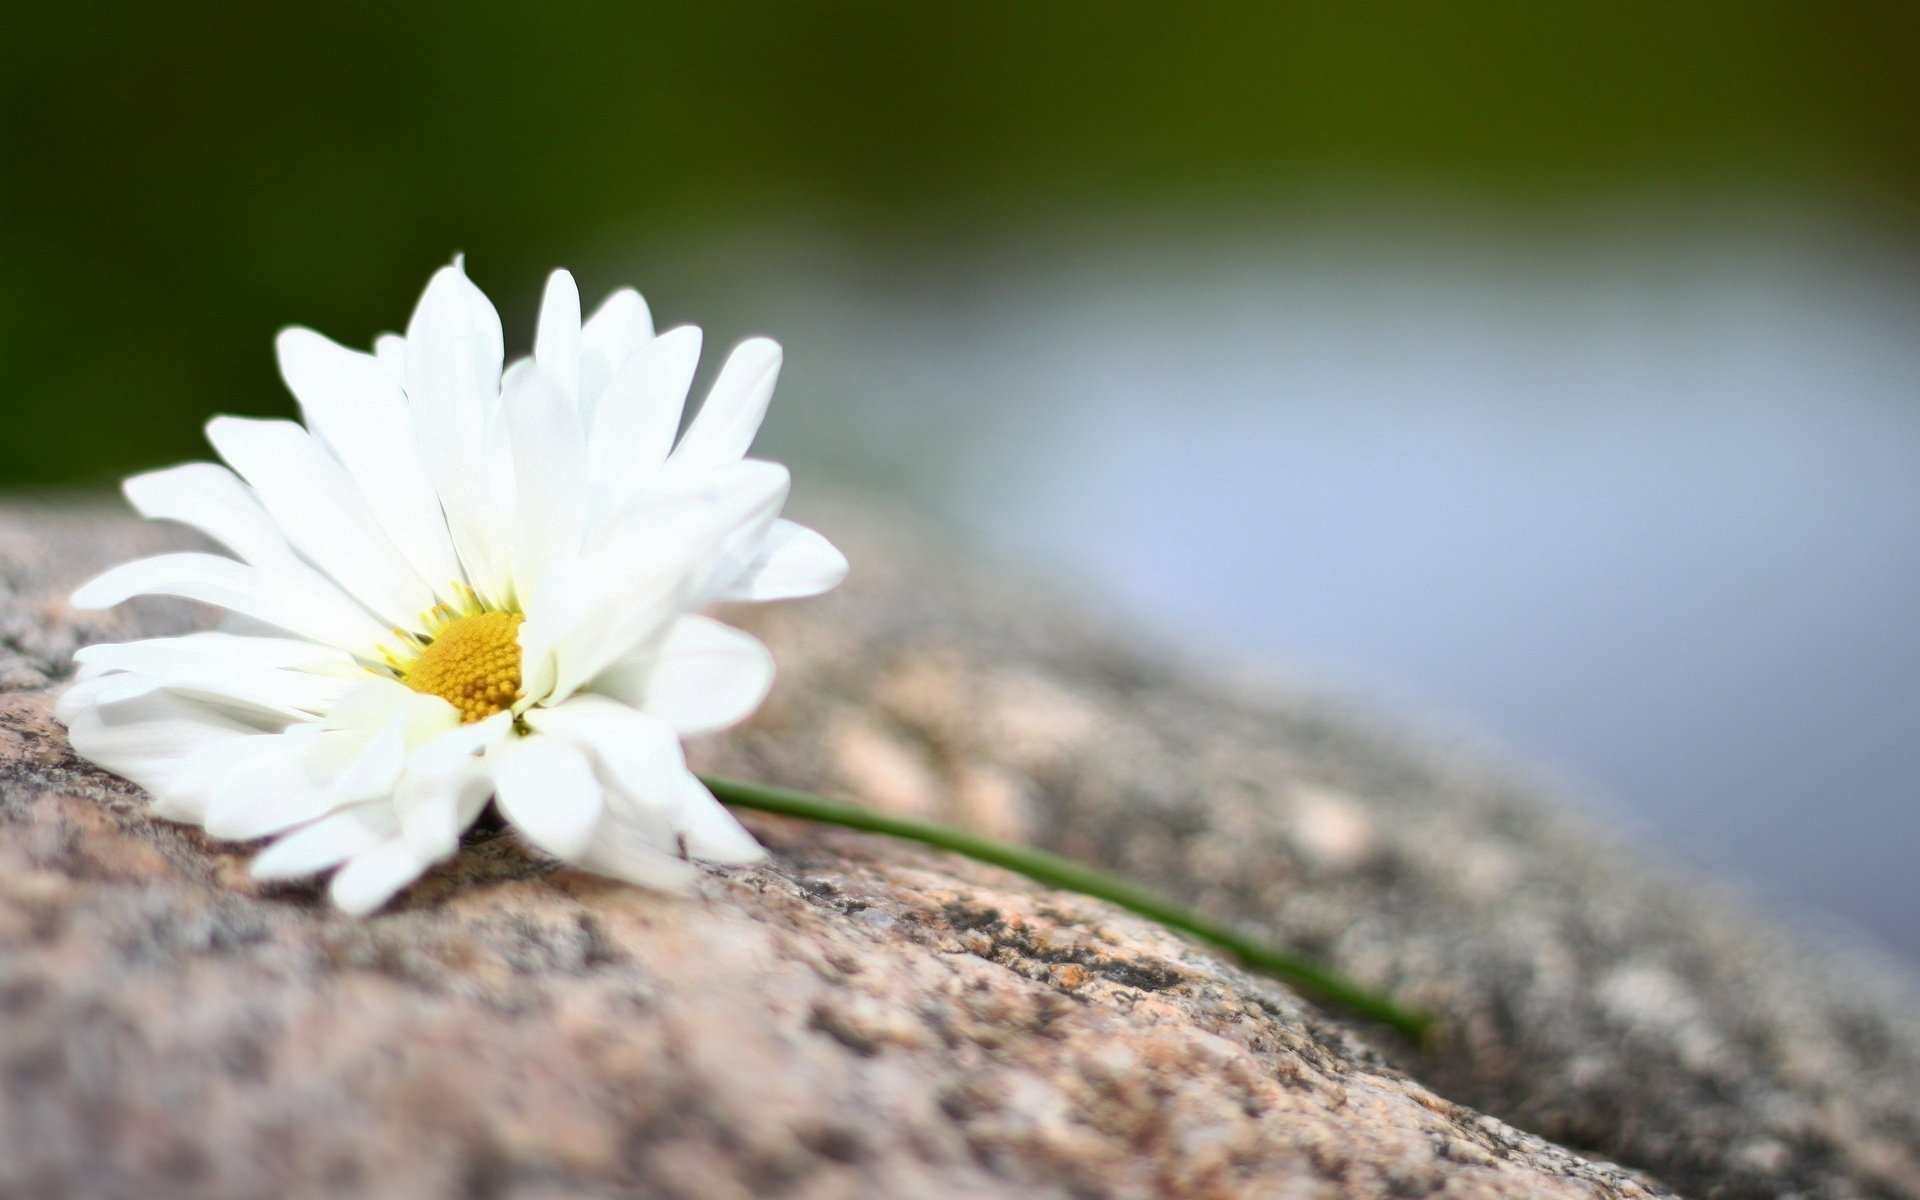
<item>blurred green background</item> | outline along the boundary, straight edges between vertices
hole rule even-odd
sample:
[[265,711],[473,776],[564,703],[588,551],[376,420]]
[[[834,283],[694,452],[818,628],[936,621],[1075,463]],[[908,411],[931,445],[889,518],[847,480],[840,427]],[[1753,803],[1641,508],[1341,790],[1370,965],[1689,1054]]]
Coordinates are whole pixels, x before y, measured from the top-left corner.
[[267,354],[273,329],[297,321],[354,343],[402,321],[430,268],[463,249],[522,337],[542,272],[573,264],[591,295],[631,276],[658,291],[647,266],[685,240],[795,223],[884,249],[884,238],[962,239],[1000,224],[1118,212],[1179,213],[1183,222],[1231,221],[1284,208],[1467,202],[1522,220],[1552,220],[1602,194],[1763,184],[1778,194],[1833,196],[1904,223],[1919,217],[1920,7],[1907,3],[1330,4],[1098,5],[695,4],[11,5],[0,72],[0,360],[7,383],[0,486],[108,479],[132,467],[199,454],[198,421],[208,410],[287,411]]

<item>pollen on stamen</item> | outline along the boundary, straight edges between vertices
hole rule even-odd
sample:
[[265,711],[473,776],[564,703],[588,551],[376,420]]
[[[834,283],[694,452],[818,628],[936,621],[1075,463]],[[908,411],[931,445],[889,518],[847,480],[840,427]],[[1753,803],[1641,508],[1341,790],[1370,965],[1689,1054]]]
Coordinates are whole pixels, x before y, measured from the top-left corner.
[[456,616],[447,610],[444,623],[428,620],[432,640],[412,639],[425,644],[407,664],[394,663],[403,684],[416,691],[442,697],[458,710],[463,722],[471,723],[508,709],[521,697],[521,652],[517,634],[524,616],[499,610]]

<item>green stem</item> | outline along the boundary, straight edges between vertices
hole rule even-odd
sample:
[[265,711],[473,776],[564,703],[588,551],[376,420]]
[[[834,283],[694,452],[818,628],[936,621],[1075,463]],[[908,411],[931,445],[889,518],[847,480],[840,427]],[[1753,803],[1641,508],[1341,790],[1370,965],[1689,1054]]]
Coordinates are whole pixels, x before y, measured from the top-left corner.
[[1255,941],[1170,899],[1050,852],[1006,843],[942,825],[876,811],[805,792],[710,776],[701,777],[717,798],[732,807],[781,815],[919,842],[1016,872],[1049,886],[1095,897],[1190,935],[1230,953],[1247,966],[1295,984],[1306,991],[1402,1032],[1417,1042],[1425,1042],[1434,1029],[1431,1015],[1409,1010],[1293,953]]

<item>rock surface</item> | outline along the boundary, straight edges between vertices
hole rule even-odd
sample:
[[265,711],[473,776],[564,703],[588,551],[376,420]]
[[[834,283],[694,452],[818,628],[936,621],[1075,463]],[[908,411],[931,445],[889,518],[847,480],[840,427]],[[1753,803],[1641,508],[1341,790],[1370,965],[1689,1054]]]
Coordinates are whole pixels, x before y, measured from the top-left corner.
[[756,869],[709,871],[692,899],[667,899],[543,863],[506,837],[482,837],[373,921],[340,919],[308,888],[256,889],[239,848],[145,817],[137,791],[74,760],[48,717],[48,695],[78,643],[189,628],[202,614],[154,603],[103,616],[67,612],[64,591],[104,563],[184,540],[96,505],[0,511],[0,788],[0,1197],[325,1195],[946,1197],[1511,1195],[1920,1196],[1920,1001],[1899,974],[1860,953],[1812,949],[1702,886],[1664,876],[1560,809],[1549,790],[1475,751],[1421,742],[1311,694],[1181,666],[1026,585],[948,558],[923,533],[833,506],[809,514],[851,551],[857,573],[840,595],[753,616],[782,659],[782,682],[754,725],[702,748],[711,766],[1041,843],[1148,882],[1445,1015],[1450,1035],[1427,1054],[1334,1018],[1146,922],[962,861],[850,833],[754,819],[774,857]]

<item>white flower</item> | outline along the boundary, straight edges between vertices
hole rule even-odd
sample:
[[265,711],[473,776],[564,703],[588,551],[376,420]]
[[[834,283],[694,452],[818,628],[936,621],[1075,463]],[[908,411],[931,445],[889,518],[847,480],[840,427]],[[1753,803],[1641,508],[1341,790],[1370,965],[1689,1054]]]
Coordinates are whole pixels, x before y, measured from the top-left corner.
[[343,910],[368,913],[448,854],[489,800],[535,846],[576,865],[653,886],[674,887],[694,873],[687,856],[736,864],[763,852],[685,766],[679,738],[733,725],[761,703],[774,669],[759,641],[698,612],[716,601],[764,601],[822,593],[845,576],[845,559],[819,534],[777,517],[789,487],[785,468],[744,457],[764,415],[781,362],[777,344],[754,338],[732,352],[687,433],[675,440],[701,344],[697,328],[655,333],[640,295],[621,290],[583,324],[573,278],[556,271],[546,288],[532,357],[502,370],[502,331],[496,311],[455,262],[431,280],[406,332],[360,354],[302,328],[283,331],[277,345],[281,370],[305,422],[215,417],[207,435],[227,466],[195,462],[128,479],[124,491],[142,515],[194,525],[234,554],[173,553],[116,566],[76,591],[75,606],[100,609],[142,594],[182,596],[231,611],[225,630],[88,648],[57,709],[79,754],[146,787],[158,813],[230,839],[276,839],[252,863],[256,878],[294,877],[337,867],[330,894]]

